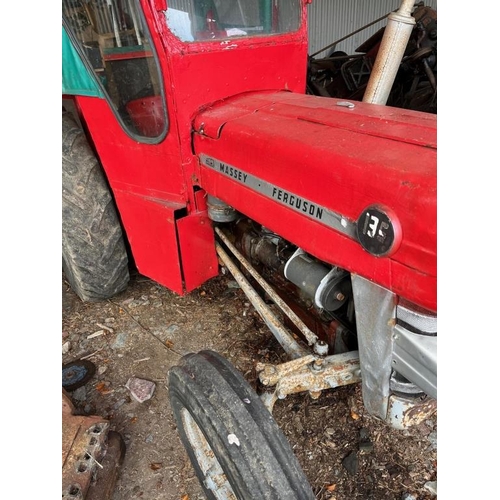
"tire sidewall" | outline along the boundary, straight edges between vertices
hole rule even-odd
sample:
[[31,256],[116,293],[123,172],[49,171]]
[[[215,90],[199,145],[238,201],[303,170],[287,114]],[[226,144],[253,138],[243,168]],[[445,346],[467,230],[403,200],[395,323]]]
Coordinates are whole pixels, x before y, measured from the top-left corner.
[[[241,460],[239,454],[234,453],[230,447],[236,448],[235,444],[226,446],[220,436],[227,436],[232,433],[221,422],[218,417],[205,399],[201,393],[196,395],[197,390],[183,391],[171,388],[170,399],[173,412],[181,440],[187,452],[204,492],[209,500],[218,500],[213,492],[205,486],[204,481],[205,475],[199,465],[192,444],[185,431],[181,411],[186,410],[199,427],[213,451],[230,484],[239,500],[249,500],[253,498],[242,479],[237,463]],[[195,410],[190,412],[189,408]]]

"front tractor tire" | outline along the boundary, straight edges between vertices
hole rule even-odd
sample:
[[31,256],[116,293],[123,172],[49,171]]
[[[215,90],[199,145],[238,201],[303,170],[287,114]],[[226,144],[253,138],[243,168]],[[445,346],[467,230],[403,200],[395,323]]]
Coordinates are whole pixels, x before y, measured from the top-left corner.
[[211,500],[314,500],[314,494],[285,436],[262,401],[238,371],[223,357],[212,351],[203,351],[184,356],[178,365],[169,371],[169,392],[171,405],[180,437],[207,498]]
[[128,257],[120,222],[103,170],[81,127],[77,123],[70,112],[63,112],[62,117],[62,265],[64,273],[74,292],[85,302],[96,302],[110,298],[127,288],[129,280]]

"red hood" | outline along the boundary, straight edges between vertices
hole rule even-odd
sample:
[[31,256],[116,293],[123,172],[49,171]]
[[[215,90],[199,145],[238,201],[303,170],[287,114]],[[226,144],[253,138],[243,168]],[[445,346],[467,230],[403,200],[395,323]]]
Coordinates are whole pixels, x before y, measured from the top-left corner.
[[[379,282],[407,297],[425,294],[428,298],[416,300],[422,305],[435,309],[436,296],[437,196],[437,115],[352,101],[353,108],[344,107],[341,100],[284,92],[267,92],[239,96],[217,104],[196,116],[194,146],[197,155],[207,155],[280,189],[340,215],[354,225],[368,207],[376,205],[384,208],[395,221],[395,231],[400,240],[386,257],[374,256],[362,248],[359,241],[351,241],[344,252],[339,248],[327,248],[327,240],[312,235],[313,227],[326,236],[323,229],[306,221],[302,233],[307,229],[309,234],[296,235],[291,241],[322,259]],[[241,179],[219,180],[202,165],[199,178],[206,189],[284,236],[294,236],[294,231],[289,225],[298,226],[304,217],[297,219],[295,213],[283,211],[281,206],[269,214],[269,205],[260,212],[249,191],[242,198]],[[278,214],[287,214],[296,218],[286,223],[277,221]]]

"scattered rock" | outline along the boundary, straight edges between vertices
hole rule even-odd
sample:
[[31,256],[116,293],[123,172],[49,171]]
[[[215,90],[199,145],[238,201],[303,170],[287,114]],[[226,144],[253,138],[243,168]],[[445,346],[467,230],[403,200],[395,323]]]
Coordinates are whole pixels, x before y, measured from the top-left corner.
[[127,338],[127,334],[125,333],[120,333],[116,336],[115,340],[111,346],[112,349],[118,349],[122,348],[125,344]]
[[120,407],[124,405],[127,401],[127,400],[123,398],[121,399],[115,403],[113,407],[115,411],[116,410],[120,408]]
[[142,403],[148,400],[153,396],[156,386],[154,382],[147,380],[134,377],[130,377],[125,386],[129,390],[131,395],[137,402]]
[[304,429],[300,416],[296,415],[298,416],[295,416],[293,421],[298,433],[301,434],[303,433]]
[[177,332],[180,330],[180,326],[176,324],[171,324],[166,328],[162,328],[154,331],[153,334],[159,339],[163,342],[164,342],[171,337]]
[[361,453],[368,453],[373,451],[373,444],[369,436],[369,432],[367,429],[363,428],[361,429],[360,430],[360,434],[359,449]]
[[403,493],[401,500],[417,500],[417,497],[415,495],[408,493]]
[[85,401],[87,397],[87,393],[85,385],[72,392],[72,399],[73,399],[77,401]]
[[433,449],[437,449],[437,433],[436,431],[432,431],[427,437],[428,440],[431,444]]
[[353,451],[343,459],[342,464],[349,474],[354,475],[357,473],[359,463],[357,453]]
[[229,282],[228,280],[227,287],[230,289],[235,289],[240,288],[239,284],[234,280],[230,280]]
[[433,495],[437,495],[437,481],[430,481],[424,484],[424,488],[428,491]]
[[342,473],[341,469],[335,468],[333,472],[334,477],[339,478],[342,474]]
[[71,343],[68,341],[62,345],[62,353],[63,355],[68,353],[70,351],[71,347]]

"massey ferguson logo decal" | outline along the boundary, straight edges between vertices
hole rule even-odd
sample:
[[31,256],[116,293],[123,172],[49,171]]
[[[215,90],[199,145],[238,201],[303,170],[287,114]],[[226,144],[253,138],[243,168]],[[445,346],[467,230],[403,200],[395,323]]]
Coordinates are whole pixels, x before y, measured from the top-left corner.
[[338,231],[356,240],[356,227],[354,222],[341,215],[330,210],[294,193],[285,190],[253,175],[226,163],[211,157],[201,154],[200,157],[201,164],[225,176],[230,178],[247,187],[299,213]]
[[309,202],[298,196],[278,188],[273,187],[272,196],[275,199],[287,205],[313,217],[321,221],[323,217],[324,209],[318,206],[313,203]]
[[[236,168],[219,161],[218,164],[219,171],[224,173],[228,176],[233,178],[245,184],[246,184],[248,174],[247,174]],[[210,158],[206,160],[212,160]]]
[[358,239],[365,250],[374,255],[379,256],[385,256],[395,251],[400,241],[401,233],[396,217],[388,215],[387,210],[380,207],[373,206],[365,209],[358,219],[357,226],[357,233]]

